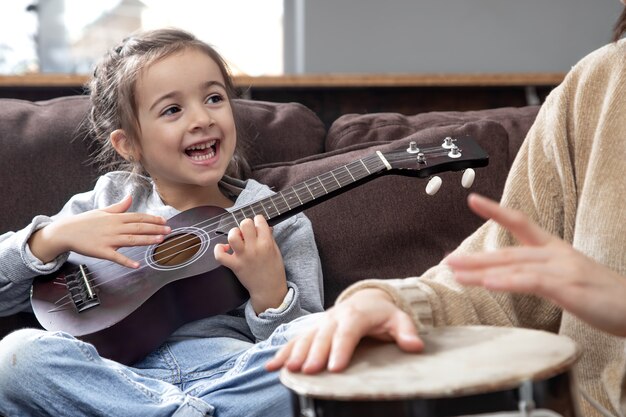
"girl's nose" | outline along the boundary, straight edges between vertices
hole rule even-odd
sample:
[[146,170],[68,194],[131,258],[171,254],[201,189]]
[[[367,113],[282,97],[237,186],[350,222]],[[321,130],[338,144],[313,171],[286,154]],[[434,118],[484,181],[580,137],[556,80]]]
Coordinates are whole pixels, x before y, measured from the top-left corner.
[[195,106],[191,111],[190,130],[195,130],[204,129],[213,126],[215,122],[212,116],[210,111],[204,106]]

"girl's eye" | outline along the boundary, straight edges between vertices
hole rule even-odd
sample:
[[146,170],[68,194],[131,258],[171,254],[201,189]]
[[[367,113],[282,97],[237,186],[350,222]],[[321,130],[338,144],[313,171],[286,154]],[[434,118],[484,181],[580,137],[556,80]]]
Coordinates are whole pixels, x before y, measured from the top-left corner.
[[160,114],[164,116],[171,115],[172,115],[180,111],[180,108],[177,106],[171,106],[169,107],[168,107]]
[[211,104],[215,104],[220,102],[224,100],[222,96],[219,94],[214,94],[207,97],[206,102],[207,103]]

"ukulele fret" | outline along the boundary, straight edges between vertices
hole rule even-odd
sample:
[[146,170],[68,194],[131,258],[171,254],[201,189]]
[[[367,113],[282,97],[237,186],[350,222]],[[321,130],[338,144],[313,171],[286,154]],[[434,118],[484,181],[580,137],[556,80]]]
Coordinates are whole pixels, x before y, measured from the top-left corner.
[[284,201],[286,205],[288,210],[291,210],[291,208],[284,195],[282,192],[277,193],[281,196]]
[[354,182],[355,180],[356,182],[356,180],[353,175],[351,171],[349,169],[347,165],[344,166],[345,169],[348,173]]
[[365,164],[362,159],[359,160],[363,166],[366,170],[368,174],[372,174],[371,173]]
[[[318,177],[324,188],[327,193],[337,190],[341,188],[341,184],[339,183],[334,175],[331,170],[331,172],[323,174],[322,175]],[[323,177],[326,176],[326,178]]]
[[261,212],[265,213],[265,218],[269,220],[270,216],[268,212],[266,210],[262,201],[259,202],[256,202],[251,205],[258,207],[257,208],[256,212]]
[[[271,217],[275,217],[280,216],[281,212],[277,205],[275,199],[274,201],[274,196],[271,196],[264,200],[266,202],[265,206],[267,210],[268,210]],[[267,203],[269,202],[270,204]]]

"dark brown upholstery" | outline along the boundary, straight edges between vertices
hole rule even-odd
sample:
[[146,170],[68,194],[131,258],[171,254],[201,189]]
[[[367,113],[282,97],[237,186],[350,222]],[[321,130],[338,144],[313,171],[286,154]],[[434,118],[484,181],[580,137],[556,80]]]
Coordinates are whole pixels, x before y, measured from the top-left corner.
[[[294,103],[284,104],[239,100],[235,102],[240,139],[248,149],[254,177],[277,190],[331,170],[380,149],[384,151],[407,146],[408,139],[427,144],[447,136],[473,135],[490,155],[490,166],[478,170],[474,190],[499,199],[510,164],[537,112],[538,107],[510,108],[465,112],[438,112],[407,116],[389,113],[362,115],[345,115],[335,121],[327,133],[318,117],[302,105]],[[309,209],[306,213],[312,221],[324,269],[326,305],[331,305],[340,291],[355,280],[374,277],[386,278],[416,275],[437,262],[482,222],[466,208],[465,199],[468,191],[460,187],[460,173],[441,174],[444,184],[437,195],[429,198],[424,191],[426,181],[413,178],[389,176],[380,178]],[[90,142],[81,128],[88,106],[86,97],[66,97],[49,101],[36,103],[0,98],[0,213],[0,233],[24,227],[35,214],[54,214],[72,194],[90,189],[98,173],[88,162]],[[16,326],[33,324],[14,317],[0,319],[0,336]]]

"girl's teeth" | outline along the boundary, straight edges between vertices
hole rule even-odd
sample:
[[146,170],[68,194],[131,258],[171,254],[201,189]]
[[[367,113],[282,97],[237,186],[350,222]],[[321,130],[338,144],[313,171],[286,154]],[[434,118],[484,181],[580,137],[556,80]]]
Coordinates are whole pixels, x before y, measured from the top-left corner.
[[198,161],[207,160],[213,157],[216,154],[212,151],[211,151],[206,154],[200,155],[195,155],[191,156],[191,159]]
[[213,140],[211,141],[206,143],[190,146],[192,147],[187,148],[187,150],[201,150],[209,148],[215,145],[215,140]]

